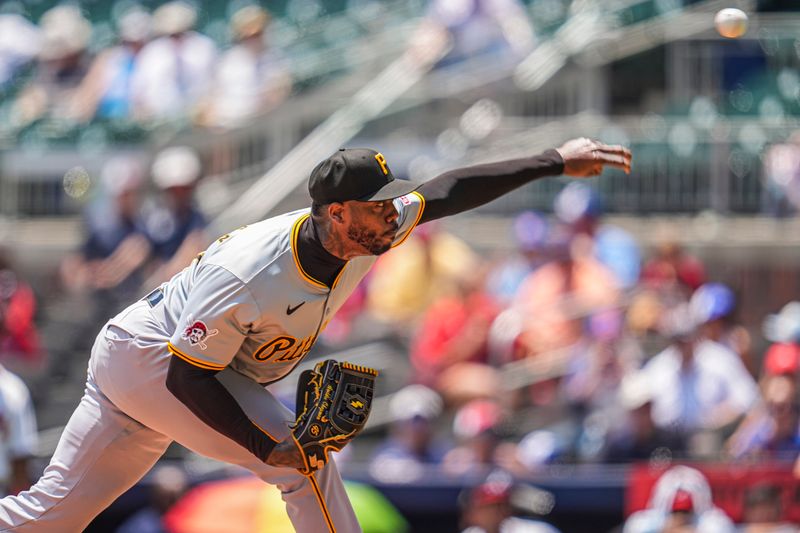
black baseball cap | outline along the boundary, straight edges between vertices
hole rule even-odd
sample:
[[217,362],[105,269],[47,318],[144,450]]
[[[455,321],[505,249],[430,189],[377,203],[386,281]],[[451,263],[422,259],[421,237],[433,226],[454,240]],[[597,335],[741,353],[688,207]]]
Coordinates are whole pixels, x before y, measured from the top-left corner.
[[395,179],[383,155],[374,150],[361,148],[346,149],[342,148],[318,164],[311,172],[308,188],[312,200],[320,204],[326,204],[351,200],[366,201],[380,201],[392,199],[411,193],[422,184],[406,180]]

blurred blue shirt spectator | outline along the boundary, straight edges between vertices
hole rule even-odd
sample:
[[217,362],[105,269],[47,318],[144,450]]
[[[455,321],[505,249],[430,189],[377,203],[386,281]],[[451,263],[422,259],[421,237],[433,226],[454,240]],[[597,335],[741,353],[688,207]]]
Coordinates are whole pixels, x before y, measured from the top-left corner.
[[199,157],[191,148],[179,146],[167,148],[158,154],[152,166],[153,181],[162,193],[160,201],[147,210],[145,223],[147,233],[152,245],[155,271],[147,282],[147,286],[154,286],[166,280],[189,264],[208,244],[205,232],[207,223],[204,216],[194,203],[194,193],[197,182],[202,175],[202,167]]
[[447,447],[434,438],[434,421],[441,413],[443,406],[442,398],[434,391],[422,385],[415,384],[406,387],[395,393],[390,404],[390,413],[393,419],[390,436],[375,452],[370,462],[370,472],[375,478],[385,482],[400,483],[414,481],[429,472],[430,465],[438,465],[442,460]]
[[109,119],[132,119],[132,83],[139,53],[151,36],[151,16],[139,6],[134,6],[121,15],[117,24],[119,44],[103,50],[94,60],[76,95],[76,114],[80,120],[87,121],[96,116]]
[[499,303],[508,304],[512,302],[523,280],[538,266],[544,263],[547,259],[544,249],[548,241],[550,226],[546,218],[541,214],[534,211],[527,211],[518,215],[513,221],[513,234],[517,249],[517,253],[496,265],[487,276],[486,286],[489,293],[496,298]]
[[142,278],[142,268],[150,253],[150,249],[141,216],[141,189],[143,182],[143,169],[137,160],[124,156],[111,158],[103,167],[101,178],[103,189],[101,197],[89,207],[85,215],[87,237],[79,252],[68,257],[62,262],[61,271],[63,281],[70,289],[81,290],[102,291],[105,295],[101,300],[113,293],[113,299],[119,303],[131,297],[138,291]]

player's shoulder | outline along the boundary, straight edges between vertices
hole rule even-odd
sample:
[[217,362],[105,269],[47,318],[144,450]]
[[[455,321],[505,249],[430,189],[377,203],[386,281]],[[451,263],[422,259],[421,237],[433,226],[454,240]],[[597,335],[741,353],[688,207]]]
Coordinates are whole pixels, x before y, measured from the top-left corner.
[[301,209],[245,226],[219,237],[208,249],[203,258],[203,263],[217,265],[224,268],[236,276],[244,283],[249,283],[264,272],[272,264],[291,253],[292,234],[297,225],[308,213],[309,209]]

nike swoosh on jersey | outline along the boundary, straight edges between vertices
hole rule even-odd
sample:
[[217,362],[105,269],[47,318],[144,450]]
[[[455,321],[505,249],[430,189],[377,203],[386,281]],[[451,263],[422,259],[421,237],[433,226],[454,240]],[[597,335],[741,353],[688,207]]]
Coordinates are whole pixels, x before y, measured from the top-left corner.
[[287,307],[286,314],[289,315],[293,314],[293,313],[303,305],[304,305],[305,301],[304,301],[294,307],[288,306]]

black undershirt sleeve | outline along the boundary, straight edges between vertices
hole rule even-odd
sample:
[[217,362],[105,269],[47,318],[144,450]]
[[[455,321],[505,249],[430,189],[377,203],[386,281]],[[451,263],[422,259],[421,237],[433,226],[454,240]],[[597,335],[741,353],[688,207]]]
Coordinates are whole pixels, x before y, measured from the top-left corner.
[[167,389],[199,418],[213,429],[237,442],[261,460],[266,460],[276,443],[255,425],[247,416],[231,394],[215,377],[217,371],[199,368],[176,357],[171,357],[166,382]]
[[426,222],[466,211],[487,203],[521,186],[541,177],[559,175],[563,172],[564,164],[562,157],[556,150],[552,149],[533,157],[509,160],[457,169],[443,173],[420,186],[418,191],[425,199],[425,206],[420,223]]

